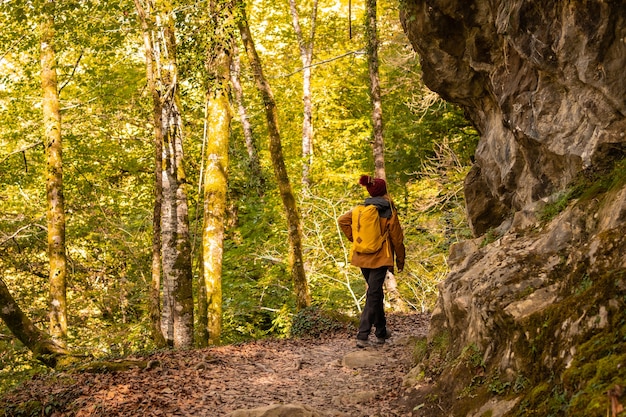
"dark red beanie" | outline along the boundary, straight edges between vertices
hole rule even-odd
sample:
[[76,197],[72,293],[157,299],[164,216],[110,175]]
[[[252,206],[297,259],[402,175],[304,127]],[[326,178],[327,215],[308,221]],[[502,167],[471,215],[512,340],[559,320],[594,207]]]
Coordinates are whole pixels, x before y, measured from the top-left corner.
[[372,197],[384,196],[387,192],[386,184],[385,180],[365,175],[362,175],[359,181],[359,184],[365,186],[367,190]]

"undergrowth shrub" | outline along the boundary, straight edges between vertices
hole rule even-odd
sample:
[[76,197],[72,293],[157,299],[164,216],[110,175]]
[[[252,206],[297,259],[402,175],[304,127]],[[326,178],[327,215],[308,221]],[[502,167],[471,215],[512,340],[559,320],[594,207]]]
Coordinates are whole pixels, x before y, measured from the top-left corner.
[[293,337],[318,337],[331,334],[354,327],[354,323],[352,319],[334,312],[323,310],[316,306],[312,306],[301,310],[294,315],[292,321],[290,335]]

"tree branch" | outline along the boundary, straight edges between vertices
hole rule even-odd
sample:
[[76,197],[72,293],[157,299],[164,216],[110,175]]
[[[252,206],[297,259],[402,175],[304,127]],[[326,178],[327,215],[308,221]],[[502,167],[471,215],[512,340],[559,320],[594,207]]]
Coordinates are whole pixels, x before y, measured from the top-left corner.
[[23,35],[17,40],[13,42],[10,46],[0,57],[0,61],[3,60],[6,55],[18,44],[26,37],[26,34]]
[[45,231],[48,229],[42,225],[34,223],[23,226],[23,227],[20,228],[12,234],[12,235],[5,239],[0,242],[0,247],[1,247],[7,242],[13,239],[17,236],[18,236],[20,232],[34,226],[34,227],[38,227]]
[[18,154],[24,152],[37,146],[43,144],[43,141],[38,141],[25,147],[7,154],[5,157],[0,160],[0,164],[2,163],[8,159],[15,154]]
[[64,87],[66,87],[73,77],[75,73],[79,63],[83,56],[83,52],[82,50],[73,68],[71,73],[63,85],[59,88],[58,92],[59,96]]
[[64,111],[71,109],[80,107],[85,105],[96,100],[97,98],[98,97],[94,97],[84,102],[79,103],[64,107],[63,107],[59,110]]
[[305,67],[300,68],[290,73],[284,75],[280,75],[272,78],[286,78],[294,75],[302,71],[307,68],[311,68],[337,60],[338,60],[347,56],[354,55],[363,55],[367,52],[363,50],[357,50],[355,51],[350,51],[344,54],[322,61],[317,62]]

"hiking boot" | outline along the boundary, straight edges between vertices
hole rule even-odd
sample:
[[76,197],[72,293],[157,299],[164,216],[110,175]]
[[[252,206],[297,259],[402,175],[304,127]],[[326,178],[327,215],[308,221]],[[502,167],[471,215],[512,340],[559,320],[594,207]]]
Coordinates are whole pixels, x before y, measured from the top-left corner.
[[391,338],[391,332],[388,330],[386,330],[385,335],[382,337],[376,337],[374,341],[375,344],[380,345],[384,344],[387,341],[385,340]]
[[368,340],[364,340],[358,339],[356,341],[356,347],[359,348],[365,348],[369,346],[369,344]]

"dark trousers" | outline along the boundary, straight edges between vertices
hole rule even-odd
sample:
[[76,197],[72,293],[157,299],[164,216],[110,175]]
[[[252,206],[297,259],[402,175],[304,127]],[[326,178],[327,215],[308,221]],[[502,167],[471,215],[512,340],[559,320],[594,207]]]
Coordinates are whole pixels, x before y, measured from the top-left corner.
[[365,306],[361,315],[357,339],[363,340],[367,340],[373,325],[376,328],[375,333],[376,336],[382,338],[386,335],[386,321],[384,309],[384,299],[383,286],[388,266],[374,269],[366,268],[360,268],[368,285],[367,289]]

